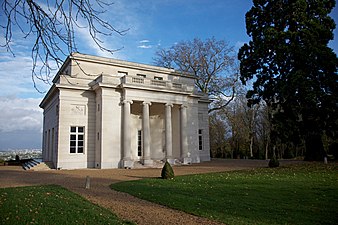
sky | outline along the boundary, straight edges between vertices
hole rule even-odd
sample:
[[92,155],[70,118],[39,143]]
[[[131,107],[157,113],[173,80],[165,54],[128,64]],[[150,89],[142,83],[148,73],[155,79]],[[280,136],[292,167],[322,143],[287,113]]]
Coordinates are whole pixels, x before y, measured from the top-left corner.
[[[160,48],[168,48],[181,41],[187,41],[196,38],[204,39],[214,37],[218,40],[224,40],[237,49],[250,40],[246,33],[245,22],[245,14],[252,6],[252,0],[132,0],[113,0],[114,4],[109,7],[103,17],[116,28],[122,30],[129,29],[125,36],[115,35],[103,38],[104,46],[111,49],[121,49],[112,55],[101,51],[91,39],[86,30],[76,29],[78,50],[82,53],[119,59],[140,63],[153,64],[155,52]],[[24,38],[18,29],[14,27],[12,48],[15,53],[15,57],[0,46],[0,150],[35,148],[41,148],[43,112],[39,105],[45,93],[39,93],[34,87],[31,76],[32,65],[31,50],[34,41],[31,37]],[[328,44],[338,54],[338,33],[337,28],[334,32],[336,38]],[[37,82],[38,89],[43,92],[47,92],[51,84]],[[338,25],[338,11],[337,6],[330,15]],[[3,29],[0,38],[0,43],[3,44],[4,38]]]

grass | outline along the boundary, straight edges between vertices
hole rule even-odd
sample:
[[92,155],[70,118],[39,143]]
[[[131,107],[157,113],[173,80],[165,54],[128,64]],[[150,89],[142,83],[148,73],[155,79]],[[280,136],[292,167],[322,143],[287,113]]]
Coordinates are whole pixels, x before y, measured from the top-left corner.
[[137,197],[200,216],[220,221],[229,224],[298,224],[338,224],[338,164],[332,164],[326,165],[322,164],[313,163],[309,164],[274,169],[266,168],[244,171],[239,171],[175,177],[173,180],[149,179],[117,183],[110,186],[116,190],[126,192]]
[[131,224],[121,220],[115,215],[108,210],[93,204],[76,194],[56,185],[48,185],[46,186],[36,186],[12,188],[0,188],[0,224],[9,224],[13,225],[18,224]]

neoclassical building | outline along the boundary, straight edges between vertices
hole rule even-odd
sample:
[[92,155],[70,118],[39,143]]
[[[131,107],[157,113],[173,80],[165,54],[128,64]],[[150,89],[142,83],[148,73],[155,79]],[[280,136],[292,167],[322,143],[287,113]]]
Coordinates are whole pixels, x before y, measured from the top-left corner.
[[133,168],[136,163],[151,166],[155,162],[168,160],[171,164],[180,163],[187,164],[210,160],[208,112],[209,99],[205,95],[198,93],[194,85],[194,77],[188,74],[165,68],[82,54],[73,52],[65,61],[53,80],[53,84],[39,106],[43,109],[43,160],[50,162],[58,169],[99,168]]

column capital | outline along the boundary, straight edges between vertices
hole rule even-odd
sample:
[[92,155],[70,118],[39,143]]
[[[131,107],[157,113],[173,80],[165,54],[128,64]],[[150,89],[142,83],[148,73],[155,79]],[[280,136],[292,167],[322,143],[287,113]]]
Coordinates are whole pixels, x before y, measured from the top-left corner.
[[187,104],[183,104],[179,107],[182,108],[187,108],[189,106]]
[[171,103],[166,103],[165,106],[173,107],[173,104]]
[[123,104],[130,103],[128,104],[133,104],[133,101],[131,100],[123,100],[122,104],[123,102]]
[[142,105],[147,105],[151,106],[153,104],[149,101],[144,101],[143,100]]

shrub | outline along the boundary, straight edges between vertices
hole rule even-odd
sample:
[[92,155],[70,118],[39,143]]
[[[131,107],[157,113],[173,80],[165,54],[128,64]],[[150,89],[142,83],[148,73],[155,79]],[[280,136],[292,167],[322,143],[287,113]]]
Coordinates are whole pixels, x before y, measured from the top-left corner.
[[269,162],[269,166],[270,168],[279,167],[279,162],[277,158],[275,157],[277,156],[273,156],[270,160]]
[[170,164],[169,162],[168,164],[167,160],[163,167],[161,173],[162,180],[163,179],[170,179],[174,178],[174,172]]

